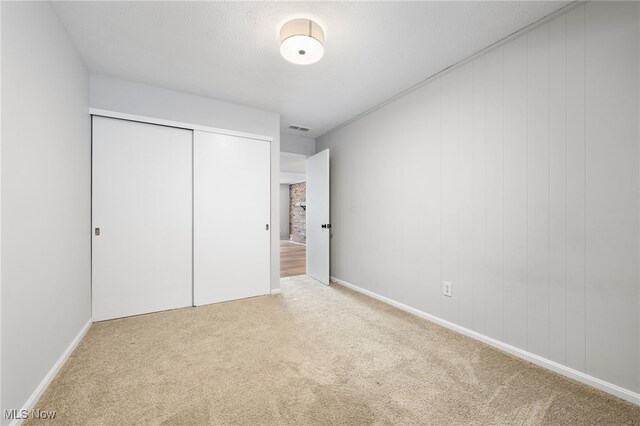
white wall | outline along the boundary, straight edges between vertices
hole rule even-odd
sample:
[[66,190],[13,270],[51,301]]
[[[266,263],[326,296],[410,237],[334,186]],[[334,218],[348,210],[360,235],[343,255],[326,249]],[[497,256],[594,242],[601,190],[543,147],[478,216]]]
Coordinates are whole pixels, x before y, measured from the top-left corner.
[[285,152],[298,154],[311,155],[315,154],[316,150],[316,143],[315,139],[287,133],[281,133],[281,144],[280,146],[281,152]]
[[90,318],[90,152],[89,83],[87,70],[54,13],[49,3],[22,3],[2,2],[2,161],[1,166],[2,244],[2,409],[21,409],[27,400]]
[[281,184],[280,187],[280,240],[289,240],[289,204],[290,200],[289,193],[289,184]]
[[[432,81],[409,94],[318,140],[318,150],[332,149],[332,275],[347,282],[632,391],[640,392],[639,149],[639,4],[590,2]],[[442,297],[441,282],[453,282],[453,298]]]
[[94,108],[194,124],[267,136],[272,136],[271,150],[271,289],[279,288],[280,265],[279,259],[279,179],[280,145],[280,118],[278,113],[265,111],[203,97],[98,75],[90,75],[90,106]]

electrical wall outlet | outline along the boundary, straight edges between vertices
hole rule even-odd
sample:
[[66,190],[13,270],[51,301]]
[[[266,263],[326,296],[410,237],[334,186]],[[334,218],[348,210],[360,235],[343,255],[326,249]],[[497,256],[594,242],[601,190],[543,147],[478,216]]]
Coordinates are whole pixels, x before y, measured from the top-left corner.
[[452,283],[450,282],[443,282],[442,291],[444,296],[451,297],[452,297]]

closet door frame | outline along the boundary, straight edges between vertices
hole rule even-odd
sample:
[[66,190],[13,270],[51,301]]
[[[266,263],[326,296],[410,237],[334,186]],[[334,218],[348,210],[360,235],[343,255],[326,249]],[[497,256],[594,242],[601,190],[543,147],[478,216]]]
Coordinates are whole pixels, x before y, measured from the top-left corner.
[[[270,143],[270,157],[274,157],[271,151],[271,144],[275,139],[270,136],[247,132],[243,132],[171,120],[164,119],[97,108],[89,108],[89,113],[91,117],[101,117],[119,119],[149,124],[152,124],[188,130],[195,132],[201,131],[219,134],[259,140]],[[279,241],[279,235],[274,236],[273,217],[274,217],[270,210],[269,225],[269,234],[270,238],[269,253],[269,263],[270,267],[269,278],[270,285],[268,290],[272,293],[279,293],[279,285],[276,286],[275,282],[279,283],[279,272],[274,279],[273,267],[279,263],[274,262],[274,256],[279,257],[279,252],[273,249],[273,240]],[[270,204],[273,205],[273,197],[274,190],[270,181],[269,194]],[[192,270],[192,297],[193,299],[193,268]],[[92,226],[90,238],[93,238],[94,230]],[[192,236],[192,261],[193,259],[193,234]],[[193,137],[192,139],[192,155],[193,153]],[[270,160],[270,168],[273,163]],[[93,192],[92,194],[92,205],[93,203]],[[192,306],[196,306],[194,304],[192,299]],[[192,210],[193,208],[193,198],[192,200]],[[275,285],[276,290],[273,289]]]

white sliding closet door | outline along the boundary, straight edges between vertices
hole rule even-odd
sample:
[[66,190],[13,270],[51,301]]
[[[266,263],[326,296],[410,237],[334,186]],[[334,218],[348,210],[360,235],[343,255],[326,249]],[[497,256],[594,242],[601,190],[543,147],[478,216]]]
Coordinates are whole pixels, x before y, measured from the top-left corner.
[[200,305],[268,294],[270,289],[270,145],[267,141],[196,131],[194,135],[194,305]]
[[93,121],[93,171],[92,220],[93,224],[92,249],[92,293],[93,319],[97,321],[193,305],[192,304],[192,131],[149,124],[94,116]]

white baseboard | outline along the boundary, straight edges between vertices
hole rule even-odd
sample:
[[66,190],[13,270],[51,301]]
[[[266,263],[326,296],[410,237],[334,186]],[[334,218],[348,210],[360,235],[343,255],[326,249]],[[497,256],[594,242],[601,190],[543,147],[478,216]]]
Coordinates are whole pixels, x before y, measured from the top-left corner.
[[482,342],[532,363],[567,377],[588,385],[615,396],[638,405],[640,405],[640,394],[602,380],[558,363],[502,342],[474,331],[398,302],[334,277],[330,278],[338,284],[386,303],[407,312]]
[[[31,411],[34,407],[46,389],[56,376],[69,357],[83,338],[93,323],[92,319],[89,319],[63,353],[37,387],[21,409],[24,410]],[[21,425],[24,419],[16,419],[9,425],[14,426]]]
[[280,288],[277,289],[271,289],[270,293],[273,295],[282,293]]

